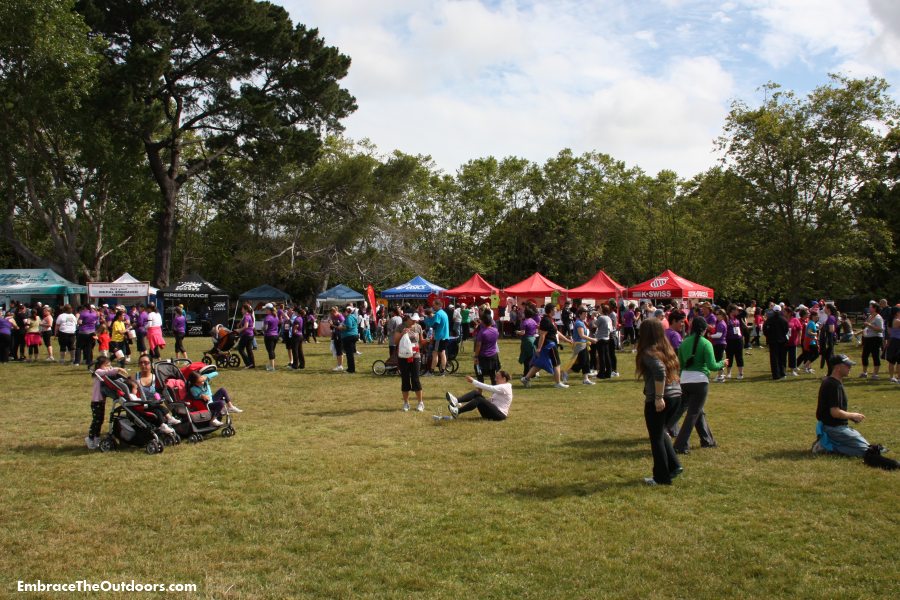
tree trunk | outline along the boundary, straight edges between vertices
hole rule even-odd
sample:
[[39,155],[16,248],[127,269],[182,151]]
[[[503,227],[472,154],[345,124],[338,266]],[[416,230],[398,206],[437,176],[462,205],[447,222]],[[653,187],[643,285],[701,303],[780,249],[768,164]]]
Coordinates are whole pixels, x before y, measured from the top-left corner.
[[174,182],[170,181],[170,185],[161,187],[163,205],[158,226],[153,286],[160,288],[167,287],[170,282],[170,274],[175,234],[175,213],[177,197],[177,188]]

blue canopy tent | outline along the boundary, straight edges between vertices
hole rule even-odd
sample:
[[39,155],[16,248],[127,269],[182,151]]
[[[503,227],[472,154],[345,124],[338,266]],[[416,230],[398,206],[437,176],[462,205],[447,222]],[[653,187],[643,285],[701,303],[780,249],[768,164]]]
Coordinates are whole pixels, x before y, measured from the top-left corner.
[[290,295],[284,291],[267,284],[264,284],[245,292],[239,296],[239,300],[244,301],[290,301]]
[[45,304],[66,304],[70,302],[70,295],[87,293],[86,286],[78,285],[67,280],[50,269],[1,269],[0,274],[0,303],[9,306],[12,301],[19,301],[29,303],[39,300]]
[[340,284],[322,292],[317,295],[317,304],[333,304],[338,305],[350,302],[359,302],[365,300],[363,294],[359,293],[345,285]]
[[446,289],[431,283],[420,276],[417,276],[408,282],[393,288],[381,292],[381,297],[388,299],[426,299],[432,294],[436,294]]

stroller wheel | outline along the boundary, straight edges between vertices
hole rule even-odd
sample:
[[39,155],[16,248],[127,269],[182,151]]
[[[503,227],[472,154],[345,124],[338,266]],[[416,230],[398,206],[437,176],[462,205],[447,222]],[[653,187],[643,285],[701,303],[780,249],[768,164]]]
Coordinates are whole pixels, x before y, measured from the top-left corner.
[[387,369],[385,362],[381,360],[375,360],[372,365],[372,370],[373,374],[381,376],[385,374]]
[[101,452],[108,452],[116,450],[117,446],[115,439],[112,435],[107,435],[101,439],[99,444],[99,448]]
[[231,437],[235,435],[235,430],[231,425],[227,425],[229,426],[224,427],[221,432],[222,437]]
[[153,455],[161,452],[162,445],[155,440],[150,440],[152,441],[148,442],[145,448],[147,455]]
[[240,365],[240,357],[235,354],[230,354],[227,360],[227,366],[233,368],[238,368]]
[[213,358],[208,355],[204,355],[201,360],[204,364],[211,365],[213,362]]
[[162,437],[162,442],[164,446],[173,446],[179,443],[181,438],[176,434],[167,434]]
[[201,441],[202,441],[202,436],[199,434],[191,434],[193,435],[189,436],[188,441],[192,443],[197,443]]
[[452,359],[447,362],[446,371],[448,374],[452,374],[456,373],[459,367],[459,363],[456,359]]

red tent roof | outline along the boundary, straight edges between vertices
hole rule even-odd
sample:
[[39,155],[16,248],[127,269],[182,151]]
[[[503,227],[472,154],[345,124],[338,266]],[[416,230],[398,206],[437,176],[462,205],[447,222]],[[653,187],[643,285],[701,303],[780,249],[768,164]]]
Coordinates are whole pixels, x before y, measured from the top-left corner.
[[503,290],[504,294],[511,296],[521,296],[525,297],[544,296],[549,296],[555,291],[559,291],[564,293],[568,290],[549,280],[537,272],[526,279]]
[[670,270],[666,270],[658,276],[643,283],[627,288],[626,297],[635,299],[701,298],[713,299],[713,289],[690,281],[679,276]]
[[446,290],[442,294],[445,296],[464,296],[485,297],[490,296],[494,293],[499,293],[499,289],[486,281],[480,274],[476,273],[468,280],[459,286]]
[[626,288],[611,278],[602,269],[583,285],[569,289],[569,296],[576,298],[584,297],[601,298],[619,297]]

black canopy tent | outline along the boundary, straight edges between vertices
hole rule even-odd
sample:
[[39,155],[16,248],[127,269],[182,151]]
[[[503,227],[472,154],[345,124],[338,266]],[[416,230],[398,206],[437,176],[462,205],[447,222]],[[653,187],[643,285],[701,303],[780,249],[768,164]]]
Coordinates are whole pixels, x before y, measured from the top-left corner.
[[[186,278],[169,287],[160,290],[159,295],[166,299],[168,304],[172,309],[179,304],[184,304],[186,311],[188,335],[207,335],[216,324],[225,324],[229,316],[229,297],[225,291],[204,279],[199,274],[193,273]],[[166,327],[171,321],[171,311],[167,309]]]

